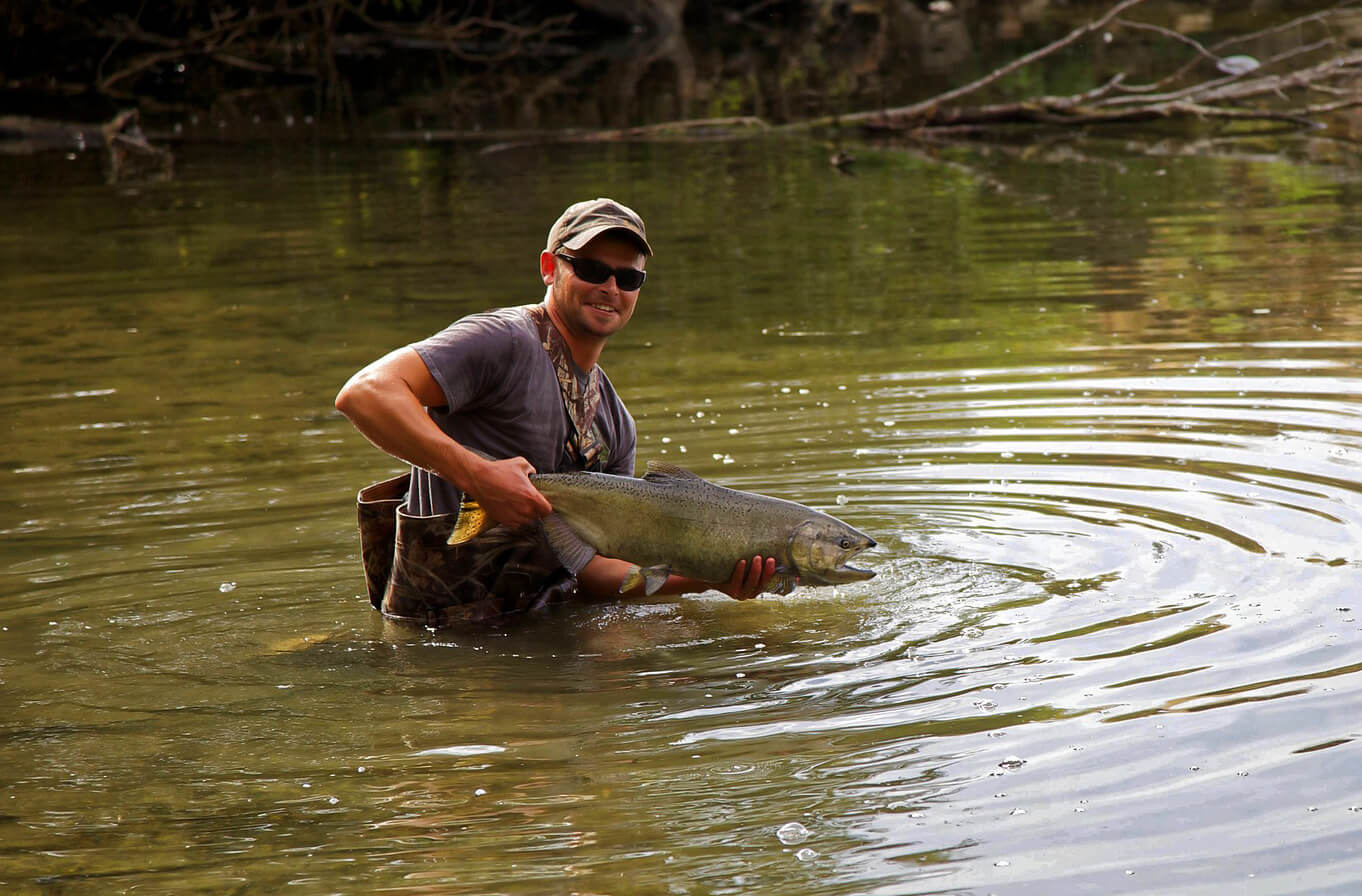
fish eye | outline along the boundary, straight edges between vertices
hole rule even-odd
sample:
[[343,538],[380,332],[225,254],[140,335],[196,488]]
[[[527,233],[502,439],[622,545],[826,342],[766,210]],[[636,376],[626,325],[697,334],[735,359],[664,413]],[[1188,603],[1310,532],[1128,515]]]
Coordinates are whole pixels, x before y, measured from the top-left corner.
[[843,549],[848,549],[851,547],[851,543],[849,539],[844,536],[840,541],[840,547]]

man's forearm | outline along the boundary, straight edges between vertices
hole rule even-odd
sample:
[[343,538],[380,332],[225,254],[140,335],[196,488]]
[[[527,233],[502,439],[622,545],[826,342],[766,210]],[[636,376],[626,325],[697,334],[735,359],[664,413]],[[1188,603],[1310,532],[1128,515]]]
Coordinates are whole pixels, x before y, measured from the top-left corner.
[[[626,596],[643,596],[643,586],[638,585],[622,593],[620,587],[628,574],[636,565],[625,561],[597,555],[578,573],[578,584],[582,593],[591,598],[605,600]],[[708,590],[717,590],[718,585],[672,574],[655,595],[672,595],[701,593]]]

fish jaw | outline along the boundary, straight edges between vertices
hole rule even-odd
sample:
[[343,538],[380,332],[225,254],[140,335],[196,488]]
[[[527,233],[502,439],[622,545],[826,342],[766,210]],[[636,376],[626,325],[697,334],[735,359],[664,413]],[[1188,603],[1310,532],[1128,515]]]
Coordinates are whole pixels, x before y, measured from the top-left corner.
[[850,565],[849,561],[864,551],[876,546],[877,542],[869,536],[836,519],[826,517],[821,519],[811,519],[797,527],[790,539],[790,553],[795,562],[801,583],[813,585],[833,585],[867,580],[876,576],[874,571]]

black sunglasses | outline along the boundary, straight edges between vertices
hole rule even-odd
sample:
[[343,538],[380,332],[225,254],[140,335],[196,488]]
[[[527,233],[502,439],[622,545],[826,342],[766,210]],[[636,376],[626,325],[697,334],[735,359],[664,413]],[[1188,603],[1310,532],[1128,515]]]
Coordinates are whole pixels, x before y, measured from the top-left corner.
[[604,284],[613,275],[620,290],[627,291],[639,290],[646,279],[646,272],[630,267],[614,268],[598,260],[573,256],[555,252],[556,257],[562,259],[570,265],[575,275],[582,280],[594,284]]

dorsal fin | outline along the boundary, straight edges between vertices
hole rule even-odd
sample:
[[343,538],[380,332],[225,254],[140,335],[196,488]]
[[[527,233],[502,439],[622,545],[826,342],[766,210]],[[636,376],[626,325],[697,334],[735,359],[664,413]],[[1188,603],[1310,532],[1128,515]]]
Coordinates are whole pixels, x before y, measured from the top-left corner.
[[642,479],[655,482],[671,480],[693,480],[704,481],[702,477],[684,468],[665,462],[653,460],[648,460],[646,466],[647,470]]

